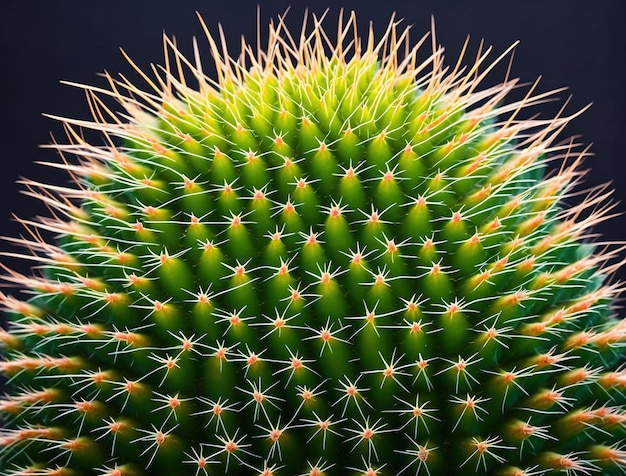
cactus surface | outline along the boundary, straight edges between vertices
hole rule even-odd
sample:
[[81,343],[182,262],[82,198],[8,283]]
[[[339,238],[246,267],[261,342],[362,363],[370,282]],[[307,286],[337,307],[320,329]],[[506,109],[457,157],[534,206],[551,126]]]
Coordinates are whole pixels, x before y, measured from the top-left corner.
[[[589,244],[590,229],[609,211],[607,188],[592,189],[580,206],[568,207],[564,201],[581,179],[580,163],[588,151],[558,137],[572,116],[519,120],[525,109],[551,99],[555,92],[537,93],[535,84],[522,99],[506,103],[505,96],[520,84],[508,77],[498,86],[481,89],[481,82],[509,50],[493,61],[482,51],[469,67],[446,67],[433,33],[431,54],[417,54],[427,36],[412,47],[407,32],[392,21],[382,39],[357,37],[355,16],[338,22],[336,42],[331,43],[318,18],[298,36],[288,32],[282,20],[271,26],[267,50],[245,48],[236,60],[206,30],[218,78],[205,77],[198,53],[186,59],[166,37],[166,65],[142,75],[146,87],[107,75],[109,89],[84,86],[94,120],[62,119],[69,141],[53,145],[64,156],[78,157],[58,164],[76,180],[73,187],[28,182],[28,193],[48,204],[52,216],[23,222],[29,235],[16,241],[28,249],[20,257],[35,263],[32,277],[6,269],[5,280],[26,290],[26,296],[1,296],[11,324],[0,334],[4,355],[0,369],[8,380],[8,393],[1,399],[0,466],[4,475],[88,476],[347,475],[614,475],[626,473],[623,345],[626,327],[612,309],[621,286],[607,282],[616,265],[616,248]],[[104,140],[98,146],[83,140],[81,128],[98,131]],[[41,237],[56,234],[55,244]]]

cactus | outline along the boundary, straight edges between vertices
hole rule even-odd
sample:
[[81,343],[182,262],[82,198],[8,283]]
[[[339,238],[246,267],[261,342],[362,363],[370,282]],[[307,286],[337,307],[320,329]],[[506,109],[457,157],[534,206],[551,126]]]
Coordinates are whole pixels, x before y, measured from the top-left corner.
[[[607,279],[619,265],[615,246],[589,244],[590,229],[611,210],[606,187],[591,190],[578,207],[566,203],[583,177],[580,164],[589,151],[570,141],[556,142],[571,117],[520,120],[523,109],[551,99],[555,92],[537,93],[535,84],[522,99],[506,103],[505,96],[520,84],[508,77],[498,86],[480,89],[481,82],[510,49],[493,61],[482,51],[468,68],[447,68],[433,33],[431,55],[417,55],[427,36],[412,47],[407,33],[393,19],[383,37],[359,39],[354,14],[338,22],[336,43],[330,43],[318,17],[298,37],[288,32],[282,19],[270,27],[267,50],[244,48],[237,60],[206,30],[218,78],[206,77],[196,48],[193,60],[184,57],[167,37],[165,65],[148,75],[129,61],[146,82],[145,88],[107,74],[109,89],[83,86],[94,118],[89,121],[62,118],[68,143],[53,145],[62,154],[79,158],[49,165],[67,170],[76,183],[72,188],[29,181],[27,193],[48,205],[52,216],[23,222],[29,235],[16,241],[28,250],[18,256],[35,264],[31,277],[5,268],[4,280],[25,290],[26,296],[1,295],[10,323],[0,335],[5,354],[0,369],[9,383],[1,401],[0,466],[4,475],[90,476],[201,475],[571,475],[626,474],[624,323],[614,315],[614,301],[621,288]],[[96,146],[83,140],[82,128],[99,131],[103,142]],[[44,238],[56,234],[54,245]]]

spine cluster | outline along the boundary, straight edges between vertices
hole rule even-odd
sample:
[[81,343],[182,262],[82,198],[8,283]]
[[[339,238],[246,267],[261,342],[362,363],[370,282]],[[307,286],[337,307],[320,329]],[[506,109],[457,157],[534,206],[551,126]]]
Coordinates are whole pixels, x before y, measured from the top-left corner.
[[[137,69],[148,86],[144,91],[123,77],[108,77],[109,89],[82,86],[88,94],[93,121],[63,119],[69,141],[55,146],[61,154],[79,157],[59,164],[77,180],[73,188],[29,182],[28,192],[50,206],[52,217],[23,222],[30,235],[21,241],[38,270],[30,277],[9,270],[3,278],[26,289],[30,297],[0,296],[12,323],[0,336],[5,355],[0,370],[9,380],[9,393],[1,399],[0,466],[6,475],[88,476],[199,475],[497,475],[508,476],[622,474],[626,471],[623,348],[626,327],[611,307],[621,286],[604,283],[615,268],[616,249],[588,244],[589,230],[610,211],[605,187],[590,191],[581,205],[571,208],[563,203],[583,176],[579,166],[587,151],[557,140],[571,117],[521,120],[525,108],[540,104],[555,93],[529,92],[522,100],[501,105],[518,80],[480,90],[481,81],[506,53],[489,64],[486,51],[469,67],[446,68],[434,37],[432,55],[418,61],[418,48],[393,21],[381,41],[358,39],[354,15],[337,27],[338,42],[331,47],[318,19],[295,40],[281,21],[271,28],[266,52],[245,47],[236,61],[206,31],[218,74],[217,82],[205,77],[198,57],[190,61],[166,38],[166,65],[149,76]],[[79,128],[99,130],[104,140],[100,146],[83,141]],[[54,245],[40,237],[51,232],[59,237]],[[118,113],[106,100],[112,96],[124,110]],[[561,164],[554,173],[545,174],[551,160]]]

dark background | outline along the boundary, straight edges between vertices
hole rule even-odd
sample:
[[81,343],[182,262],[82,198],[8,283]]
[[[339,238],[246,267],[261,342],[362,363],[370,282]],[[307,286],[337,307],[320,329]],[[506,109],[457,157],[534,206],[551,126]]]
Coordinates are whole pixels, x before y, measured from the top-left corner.
[[[0,164],[0,234],[14,236],[20,234],[20,226],[11,219],[12,213],[27,219],[46,212],[42,205],[18,192],[22,187],[14,183],[20,177],[63,184],[68,180],[65,175],[35,164],[36,160],[55,160],[55,153],[37,147],[50,142],[49,130],[61,139],[64,132],[59,124],[42,116],[42,112],[87,119],[89,112],[82,93],[58,82],[64,80],[102,85],[106,82],[96,74],[105,70],[135,77],[119,51],[120,46],[145,70],[151,62],[162,63],[162,32],[175,36],[182,51],[191,53],[192,37],[197,36],[208,65],[208,49],[194,11],[199,11],[213,32],[217,32],[217,22],[221,23],[234,52],[238,52],[241,34],[245,34],[251,43],[255,41],[257,0],[247,1],[215,2],[208,0],[115,0],[99,1],[71,0],[43,1],[22,0],[3,3],[0,12],[0,112]],[[446,47],[448,64],[453,64],[467,35],[472,38],[470,51],[475,54],[481,38],[494,47],[494,58],[516,40],[522,40],[515,53],[512,74],[529,83],[541,75],[540,92],[568,85],[569,91],[560,94],[561,99],[573,95],[568,111],[573,112],[591,102],[594,107],[569,125],[566,135],[581,135],[584,143],[593,143],[594,156],[585,164],[592,169],[584,185],[590,187],[613,179],[616,190],[614,199],[623,202],[626,194],[625,114],[626,102],[622,64],[626,58],[623,29],[625,8],[622,0],[467,1],[459,2],[438,0],[340,2],[308,1],[309,11],[318,14],[331,7],[327,24],[332,31],[340,7],[356,10],[363,35],[371,19],[377,32],[383,31],[393,11],[413,28],[415,41],[430,29],[431,14],[436,18],[438,41]],[[306,1],[261,1],[261,26],[293,4],[286,21],[296,29],[300,26]],[[595,228],[608,240],[626,240],[626,220],[623,216]],[[542,105],[543,117],[554,115],[562,103]],[[503,78],[507,61],[496,71],[487,84],[495,84]],[[25,272],[26,264],[3,257],[3,262]],[[621,271],[617,278],[626,279],[626,271]],[[2,243],[0,249],[11,249],[9,244]],[[621,212],[626,211],[623,203],[616,208]]]

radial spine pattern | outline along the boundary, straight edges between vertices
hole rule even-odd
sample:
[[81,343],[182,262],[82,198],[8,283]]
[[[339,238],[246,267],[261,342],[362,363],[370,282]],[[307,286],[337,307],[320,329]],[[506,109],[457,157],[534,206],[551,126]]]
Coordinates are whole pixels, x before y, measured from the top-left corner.
[[[216,41],[205,28],[218,75],[215,81],[204,75],[196,43],[194,59],[185,58],[166,37],[165,65],[142,75],[146,88],[108,75],[109,89],[85,86],[93,121],[60,118],[70,141],[54,146],[66,160],[57,165],[76,179],[73,188],[28,181],[26,192],[48,205],[52,216],[23,222],[29,235],[17,241],[29,250],[20,257],[36,264],[32,277],[7,270],[3,279],[26,290],[27,297],[1,295],[10,323],[0,334],[4,354],[0,369],[8,380],[7,394],[0,400],[0,466],[4,475],[88,476],[243,475],[498,475],[507,476],[625,474],[626,468],[623,348],[626,326],[612,311],[620,286],[606,281],[616,267],[616,248],[589,244],[590,230],[611,209],[606,188],[592,189],[578,207],[563,204],[583,175],[578,166],[588,152],[559,138],[571,116],[521,121],[525,109],[551,99],[555,92],[537,93],[535,83],[523,99],[507,103],[504,97],[520,83],[507,77],[499,86],[480,89],[483,79],[510,51],[491,61],[483,50],[469,66],[446,67],[433,33],[411,47],[407,30],[392,21],[380,41],[371,32],[362,43],[354,14],[338,22],[336,42],[330,40],[317,17],[294,38],[281,19],[270,27],[267,49],[255,51],[244,43],[240,57],[230,58],[222,33]],[[104,140],[99,146],[84,141],[81,129],[97,130]],[[420,46],[432,42],[432,53],[424,55]],[[562,164],[546,175],[549,162]],[[53,233],[55,243],[40,238]]]

